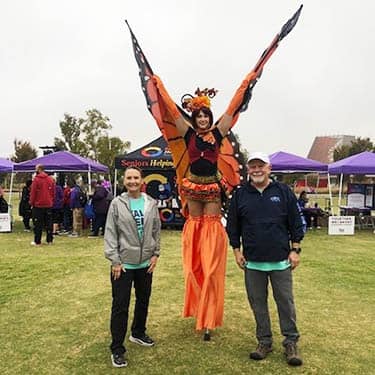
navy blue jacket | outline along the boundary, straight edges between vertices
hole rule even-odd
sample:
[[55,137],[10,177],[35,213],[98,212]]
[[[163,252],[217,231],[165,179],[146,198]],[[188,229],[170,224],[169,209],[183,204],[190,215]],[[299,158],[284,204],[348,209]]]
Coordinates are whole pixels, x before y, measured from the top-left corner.
[[109,208],[110,202],[107,198],[108,196],[108,192],[103,186],[99,185],[96,185],[94,193],[92,197],[92,201],[95,214],[107,214]]
[[287,185],[278,182],[272,181],[265,189],[262,193],[248,183],[235,191],[232,197],[230,204],[226,229],[229,237],[230,245],[234,248],[240,248],[242,239],[242,246],[245,259],[249,261],[270,262],[280,261],[287,259],[290,249],[290,242],[300,242],[304,237],[303,227],[296,197]]

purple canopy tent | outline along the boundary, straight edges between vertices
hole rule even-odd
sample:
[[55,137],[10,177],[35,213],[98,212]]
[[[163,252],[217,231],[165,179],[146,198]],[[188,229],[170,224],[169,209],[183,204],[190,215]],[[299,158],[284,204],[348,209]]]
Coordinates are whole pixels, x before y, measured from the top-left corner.
[[333,163],[329,164],[328,168],[329,174],[375,174],[375,153],[366,151],[346,158]]
[[14,168],[15,172],[33,172],[37,164],[42,164],[47,172],[103,172],[107,173],[109,168],[101,164],[88,158],[85,158],[68,151],[59,151],[47,155],[16,164]]
[[311,159],[301,157],[287,152],[280,151],[269,155],[273,173],[274,172],[287,172],[291,173],[296,172],[316,172],[327,173],[327,165]]
[[0,158],[0,173],[12,173],[14,168],[14,163],[11,161],[5,158]]
[[338,206],[340,206],[341,202],[343,179],[343,174],[375,174],[375,153],[366,151],[365,152],[359,153],[333,163],[329,164],[328,169],[329,174],[340,174],[339,199]]
[[[317,186],[319,183],[319,173],[327,173],[328,169],[328,165],[311,159],[301,157],[287,152],[280,151],[269,155],[273,173],[274,172],[291,173],[299,173],[297,172],[305,173],[309,173],[314,172],[318,174]],[[329,173],[328,175],[328,186],[330,191]],[[307,181],[305,176],[305,184],[307,187]],[[331,203],[332,208],[332,199],[330,199]],[[331,198],[331,192],[330,195]]]
[[15,172],[34,172],[36,165],[41,164],[44,166],[46,172],[88,172],[88,177],[89,190],[91,193],[91,172],[101,172],[108,173],[109,168],[91,159],[82,157],[68,151],[59,151],[17,164],[14,167]]

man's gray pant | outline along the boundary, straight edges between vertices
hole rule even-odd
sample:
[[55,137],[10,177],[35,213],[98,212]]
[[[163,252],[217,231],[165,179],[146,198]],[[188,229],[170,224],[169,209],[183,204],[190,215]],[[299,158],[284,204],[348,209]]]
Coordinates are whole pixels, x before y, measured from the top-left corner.
[[277,307],[281,332],[285,338],[283,342],[284,346],[289,343],[298,341],[299,335],[296,325],[296,315],[293,297],[292,282],[292,273],[290,268],[280,271],[261,271],[245,269],[245,281],[248,298],[256,320],[256,336],[260,344],[268,345],[272,345],[272,338],[271,325],[268,307],[268,282],[271,281],[273,294]]

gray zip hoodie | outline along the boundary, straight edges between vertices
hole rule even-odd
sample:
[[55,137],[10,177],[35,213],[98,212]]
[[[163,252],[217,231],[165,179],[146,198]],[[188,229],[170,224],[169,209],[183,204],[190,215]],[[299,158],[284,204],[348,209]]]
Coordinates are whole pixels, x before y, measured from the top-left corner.
[[112,265],[116,265],[126,263],[135,264],[139,264],[149,259],[155,255],[160,256],[160,233],[161,225],[156,201],[143,192],[142,194],[145,203],[144,208],[144,231],[142,240],[139,237],[136,222],[131,212],[129,197],[127,193],[123,193],[112,201],[107,216],[104,240],[104,251],[105,257],[111,261]]

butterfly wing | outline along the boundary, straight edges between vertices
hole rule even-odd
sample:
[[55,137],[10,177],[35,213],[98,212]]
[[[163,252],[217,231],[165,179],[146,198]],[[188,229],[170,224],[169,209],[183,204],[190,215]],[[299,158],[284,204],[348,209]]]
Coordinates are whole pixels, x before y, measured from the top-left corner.
[[231,193],[236,187],[244,182],[246,178],[246,172],[244,156],[240,150],[240,145],[236,137],[233,132],[229,132],[227,136],[223,140],[220,148],[218,162],[218,168],[220,172],[225,178],[227,181],[229,193]]
[[256,84],[260,78],[264,67],[266,63],[270,58],[279,45],[282,39],[286,37],[295,26],[299,18],[303,5],[300,6],[300,7],[290,19],[284,24],[279,33],[277,33],[269,46],[265,50],[260,57],[252,71],[246,76],[252,79],[245,80],[246,86],[241,85],[239,89],[236,92],[231,102],[237,103],[235,109],[233,113],[232,128],[237,121],[240,113],[246,111],[249,105],[249,103],[252,97],[252,92]]
[[[128,23],[127,22],[131,36],[135,58],[138,66],[142,89],[146,99],[147,107],[153,116],[171,151],[174,165],[177,177],[177,184],[180,185],[184,177],[186,176],[189,169],[189,159],[184,139],[179,135],[172,116],[168,111],[163,99],[159,92],[157,87],[151,78],[154,74],[144,54],[137,41],[137,40]],[[177,107],[181,113],[188,122],[192,122],[190,118],[178,105]]]

